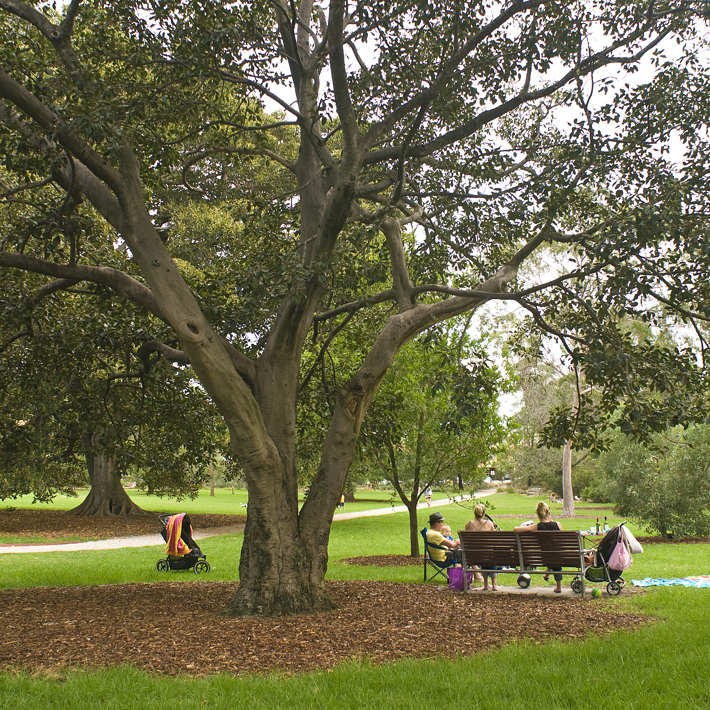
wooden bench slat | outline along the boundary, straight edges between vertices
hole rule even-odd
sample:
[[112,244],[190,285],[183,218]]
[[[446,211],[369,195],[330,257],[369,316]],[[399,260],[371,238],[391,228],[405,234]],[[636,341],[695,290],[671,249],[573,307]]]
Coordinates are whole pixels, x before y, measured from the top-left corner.
[[462,531],[459,535],[463,552],[466,556],[466,561],[468,566],[476,565],[489,567],[498,566],[516,567],[520,561],[517,540],[514,533],[502,532],[484,532]]
[[578,532],[558,531],[538,531],[526,533],[519,533],[520,544],[524,561],[525,567],[546,566],[576,567],[580,565],[581,539]]

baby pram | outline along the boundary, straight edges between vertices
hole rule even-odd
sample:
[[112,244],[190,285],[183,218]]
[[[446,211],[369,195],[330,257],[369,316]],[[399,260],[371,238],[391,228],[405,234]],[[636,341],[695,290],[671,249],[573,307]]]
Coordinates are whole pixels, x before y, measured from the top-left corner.
[[156,564],[157,571],[164,572],[171,570],[186,570],[191,569],[196,574],[210,572],[210,566],[202,552],[192,537],[193,533],[189,515],[182,513],[174,515],[164,515],[158,516],[162,524],[161,534],[166,543],[166,550],[167,557],[159,560]]
[[[596,547],[587,551],[585,555],[590,561],[590,566],[586,567],[584,575],[588,581],[599,583],[607,582],[606,590],[609,595],[617,596],[625,585],[625,581],[622,577],[622,571],[612,569],[607,565],[618,539],[619,534],[623,534],[624,522],[616,526],[609,530]],[[572,590],[576,593],[582,593],[582,581],[580,576],[576,576],[571,583]]]

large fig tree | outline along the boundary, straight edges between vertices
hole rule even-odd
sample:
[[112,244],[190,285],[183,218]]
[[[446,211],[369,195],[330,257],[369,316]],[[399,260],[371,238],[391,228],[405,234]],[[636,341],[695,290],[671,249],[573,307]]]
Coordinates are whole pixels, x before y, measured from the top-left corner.
[[[624,155],[646,150],[647,136],[623,133],[623,114],[606,106],[640,61],[653,73],[665,39],[690,36],[705,2],[546,2],[538,0],[438,2],[281,0],[225,3],[170,0],[113,3],[74,0],[54,11],[47,3],[1,0],[0,109],[5,180],[0,267],[107,288],[172,329],[176,347],[162,349],[167,358],[179,353],[222,414],[250,493],[238,591],[228,606],[233,614],[282,614],[332,608],[324,583],[331,518],[353,457],[363,416],[401,346],[431,326],[497,298],[514,298],[545,319],[516,287],[520,267],[549,241],[569,245],[579,259],[546,284],[544,271],[536,288],[567,297],[577,278],[614,269],[619,254],[584,256],[586,248],[615,239],[615,228],[635,205],[613,198],[591,205],[590,190],[627,169],[626,195],[639,171]],[[371,308],[386,309],[385,326],[371,330],[369,350],[338,395],[308,497],[299,511],[296,418],[300,371],[306,348],[324,348]],[[84,210],[95,211],[111,227],[111,236],[98,245],[75,228],[74,218]],[[208,219],[176,227],[176,215],[190,204],[230,210],[230,220]],[[206,263],[224,272],[220,284],[202,283],[193,270]],[[624,264],[648,246],[647,242],[625,243]],[[41,212],[33,221],[13,218],[35,208]]]

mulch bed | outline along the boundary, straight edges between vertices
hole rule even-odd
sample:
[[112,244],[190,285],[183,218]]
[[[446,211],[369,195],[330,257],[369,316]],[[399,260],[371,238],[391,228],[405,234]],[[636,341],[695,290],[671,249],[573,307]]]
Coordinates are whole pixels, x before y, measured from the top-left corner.
[[410,556],[400,555],[377,555],[372,556],[345,558],[334,561],[350,565],[391,567],[401,567],[415,565],[422,566],[422,557],[414,558]]
[[[340,609],[328,613],[269,619],[232,619],[218,615],[234,594],[238,583],[200,581],[56,588],[35,588],[0,591],[0,627],[5,631],[0,642],[0,668],[52,673],[64,667],[96,668],[129,664],[151,673],[169,675],[207,675],[225,672],[236,675],[276,671],[294,673],[329,668],[355,658],[369,658],[377,664],[409,657],[424,658],[475,653],[527,638],[537,643],[553,638],[573,639],[638,627],[652,619],[620,610],[609,600],[583,600],[578,598],[474,593],[466,595],[428,585],[375,582],[328,582],[328,588]],[[128,518],[82,518],[58,511],[0,510],[0,535],[41,535],[49,540],[72,535],[93,539],[155,533],[161,528],[156,516]],[[244,524],[244,516],[220,515],[191,515],[194,529],[234,527]],[[382,555],[341,560],[348,564],[388,566],[422,564],[405,555]],[[445,644],[436,629],[446,629]]]
[[[151,673],[163,675],[260,674],[278,671],[289,674],[330,668],[353,659],[366,657],[379,664],[405,658],[425,658],[473,654],[527,638],[538,644],[552,638],[579,639],[649,623],[650,618],[608,608],[614,603],[578,599],[506,595],[460,594],[431,586],[377,582],[329,582],[328,588],[340,608],[329,613],[265,619],[221,617],[217,615],[236,591],[236,583],[198,581],[60,588],[38,588],[0,591],[0,625],[5,630],[0,645],[0,669],[50,673],[66,667],[96,668],[129,664]],[[446,629],[443,643],[440,629]]]

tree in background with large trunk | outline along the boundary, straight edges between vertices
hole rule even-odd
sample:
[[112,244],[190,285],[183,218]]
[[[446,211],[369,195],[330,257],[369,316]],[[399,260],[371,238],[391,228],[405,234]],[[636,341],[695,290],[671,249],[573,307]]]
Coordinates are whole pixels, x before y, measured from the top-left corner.
[[136,316],[110,297],[110,292],[95,289],[90,300],[86,291],[70,284],[52,282],[46,287],[36,275],[10,272],[5,280],[0,317],[0,417],[3,423],[0,439],[0,464],[3,473],[0,498],[31,494],[39,501],[49,501],[58,491],[70,495],[88,482],[91,489],[83,502],[70,512],[77,515],[147,515],[123,490],[122,475],[139,476],[142,488],[156,495],[193,496],[206,476],[206,464],[218,444],[219,420],[205,393],[192,381],[190,371],[170,365],[154,351],[158,344],[146,338],[152,324],[146,319],[140,329]]
[[[10,0],[1,3],[0,144],[11,179],[2,189],[6,202],[22,197],[25,211],[48,194],[61,196],[60,220],[36,230],[9,218],[3,226],[0,267],[103,286],[170,328],[181,356],[220,411],[249,487],[249,506],[240,565],[240,586],[228,609],[232,614],[282,614],[332,608],[324,583],[331,518],[355,453],[363,417],[399,350],[411,339],[439,323],[498,299],[513,299],[533,313],[540,328],[558,300],[570,298],[578,279],[622,272],[609,299],[634,288],[651,245],[671,239],[684,243],[697,237],[684,227],[688,205],[675,201],[672,177],[649,144],[650,132],[630,132],[615,102],[632,68],[673,36],[690,41],[706,2],[582,2],[465,2],[285,3],[82,2],[73,0],[58,14],[46,7]],[[384,325],[371,332],[369,348],[337,395],[309,495],[299,512],[296,419],[300,371],[307,342],[347,336],[348,324],[372,308],[386,313]],[[194,230],[179,259],[164,227],[172,225],[168,208],[177,198],[208,208],[216,192],[239,212],[243,228]],[[520,267],[549,241],[565,245],[577,258],[560,276],[527,285],[518,280]],[[90,245],[71,230],[78,202],[100,214],[112,231],[109,239]],[[587,329],[569,324],[586,347],[595,347],[607,315],[599,304],[587,304]],[[279,178],[255,189],[254,180],[236,179],[229,169],[267,162],[279,167]],[[229,298],[191,278],[202,263],[225,267]],[[705,254],[698,250],[675,291],[694,293]],[[268,101],[282,113],[270,116],[255,108],[255,101]],[[415,229],[415,249],[407,252],[402,234]],[[599,184],[609,185],[605,200],[594,199]],[[552,122],[559,107],[573,123]],[[647,63],[656,72],[662,59]]]

